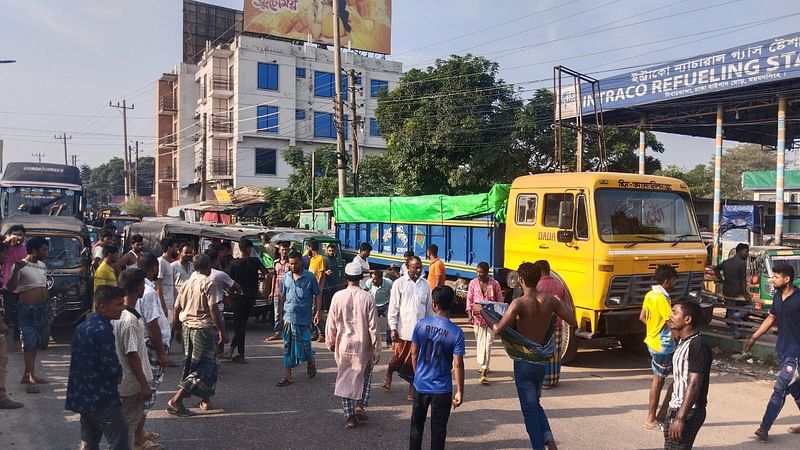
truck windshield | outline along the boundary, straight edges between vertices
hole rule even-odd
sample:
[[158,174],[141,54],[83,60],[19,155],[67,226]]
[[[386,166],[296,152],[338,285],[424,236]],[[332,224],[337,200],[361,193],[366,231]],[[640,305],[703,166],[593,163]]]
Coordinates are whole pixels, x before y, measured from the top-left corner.
[[19,214],[44,215],[74,216],[78,208],[78,197],[72,189],[36,187],[10,187],[4,189],[2,195],[2,211],[3,217]]
[[690,200],[688,194],[683,192],[617,189],[601,189],[596,192],[595,199],[598,231],[602,240],[606,242],[699,242],[701,238],[698,232]]
[[79,267],[82,263],[81,251],[82,247],[81,241],[78,237],[58,236],[45,237],[49,245],[48,255],[45,261],[47,267],[51,269],[72,268]]

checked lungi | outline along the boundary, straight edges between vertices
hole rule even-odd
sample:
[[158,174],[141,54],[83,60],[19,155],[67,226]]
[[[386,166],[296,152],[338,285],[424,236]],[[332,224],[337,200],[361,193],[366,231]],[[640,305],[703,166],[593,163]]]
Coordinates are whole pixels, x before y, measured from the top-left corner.
[[184,363],[183,378],[178,387],[190,394],[205,399],[209,398],[214,395],[219,369],[219,363],[216,357],[216,344],[218,333],[215,329],[203,328],[190,328],[183,325],[183,341],[185,357]]
[[689,411],[684,422],[684,427],[681,439],[677,440],[669,437],[669,427],[677,414],[678,410],[670,408],[665,422],[664,435],[665,439],[664,450],[687,450],[692,448],[697,435],[705,420],[706,416],[706,408],[694,408]]
[[357,406],[368,406],[371,390],[371,384],[372,374],[374,366],[372,362],[370,362],[366,369],[364,376],[364,383],[361,400],[359,400],[346,398],[342,397],[342,403],[344,415],[347,420],[349,418],[355,414]]
[[285,322],[283,331],[284,351],[284,366],[287,368],[293,368],[314,358],[315,353],[311,345],[311,336],[310,327],[306,325],[301,325]]
[[[145,415],[154,405],[158,389],[163,381],[164,377],[164,368],[162,365],[157,351],[148,336],[145,340],[149,361],[152,372],[152,379],[149,384],[151,389],[151,397],[144,402],[144,411]],[[169,352],[169,347],[164,345],[165,354]]]
[[555,351],[549,363],[545,367],[545,375],[543,383],[543,386],[557,386],[560,378],[561,363],[561,356],[563,341],[563,327],[557,325],[554,329],[553,335]]

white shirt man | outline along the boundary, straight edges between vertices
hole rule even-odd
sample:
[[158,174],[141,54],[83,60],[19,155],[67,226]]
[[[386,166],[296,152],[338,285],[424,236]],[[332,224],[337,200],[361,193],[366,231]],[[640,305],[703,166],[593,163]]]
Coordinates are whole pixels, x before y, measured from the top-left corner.
[[394,282],[391,290],[388,314],[388,322],[390,330],[396,330],[401,340],[412,341],[413,332],[418,320],[424,317],[433,316],[431,291],[427,280],[421,277],[414,281],[406,274]]

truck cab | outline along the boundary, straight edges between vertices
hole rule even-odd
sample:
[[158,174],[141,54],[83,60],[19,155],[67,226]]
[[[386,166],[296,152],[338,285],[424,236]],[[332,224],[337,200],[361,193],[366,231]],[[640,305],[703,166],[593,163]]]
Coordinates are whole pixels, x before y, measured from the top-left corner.
[[644,296],[655,282],[654,273],[657,265],[668,264],[678,271],[678,283],[671,295],[673,300],[679,300],[702,292],[706,251],[700,235],[689,191],[683,182],[672,178],[624,173],[557,173],[525,176],[516,179],[511,187],[508,203],[504,256],[507,273],[506,285],[513,288],[518,284],[515,269],[524,261],[549,260],[553,275],[564,283],[573,300],[579,329],[565,329],[564,361],[569,361],[577,350],[580,338],[617,337],[625,348],[641,349],[645,327],[638,319]]

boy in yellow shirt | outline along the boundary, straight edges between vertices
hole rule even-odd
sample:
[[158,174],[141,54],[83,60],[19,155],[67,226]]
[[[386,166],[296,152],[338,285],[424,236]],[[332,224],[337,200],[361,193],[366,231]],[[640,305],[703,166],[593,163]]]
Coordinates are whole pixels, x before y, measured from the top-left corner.
[[652,357],[651,364],[653,375],[649,396],[648,413],[644,426],[648,429],[658,429],[656,415],[660,393],[666,379],[672,371],[672,357],[675,347],[674,339],[667,324],[671,311],[670,292],[677,285],[677,271],[670,265],[660,265],[656,268],[655,277],[657,283],[645,296],[639,319],[646,325],[646,336],[644,340]]

